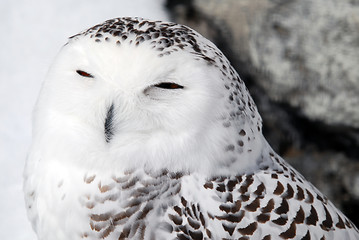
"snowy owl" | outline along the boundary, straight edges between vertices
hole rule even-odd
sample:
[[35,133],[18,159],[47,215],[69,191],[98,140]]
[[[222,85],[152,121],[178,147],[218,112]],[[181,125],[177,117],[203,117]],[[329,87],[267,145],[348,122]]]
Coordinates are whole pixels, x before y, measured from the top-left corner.
[[24,191],[29,219],[40,240],[115,239],[253,239],[257,240],[294,239],[359,239],[359,231],[328,199],[271,149],[262,134],[262,122],[256,107],[246,87],[226,58],[215,45],[190,28],[179,24],[135,18],[116,18],[95,26],[70,38],[57,57],[44,83],[34,112],[33,141],[25,169]]

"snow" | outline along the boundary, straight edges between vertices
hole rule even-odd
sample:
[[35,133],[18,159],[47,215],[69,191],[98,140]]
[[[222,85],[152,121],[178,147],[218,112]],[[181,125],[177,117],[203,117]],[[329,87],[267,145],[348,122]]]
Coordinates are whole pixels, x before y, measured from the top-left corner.
[[52,61],[62,45],[66,43],[68,37],[74,35],[80,31],[111,18],[122,16],[139,16],[156,20],[169,20],[163,5],[164,0],[134,0],[130,1],[110,0],[79,0],[75,1],[69,0],[35,0],[31,1],[23,0],[0,0],[0,28],[2,32],[0,40],[0,153],[0,186],[1,190],[0,205],[0,239],[19,240],[31,240],[36,239],[26,215],[22,189],[22,174],[27,153],[31,140],[31,113],[43,80]]

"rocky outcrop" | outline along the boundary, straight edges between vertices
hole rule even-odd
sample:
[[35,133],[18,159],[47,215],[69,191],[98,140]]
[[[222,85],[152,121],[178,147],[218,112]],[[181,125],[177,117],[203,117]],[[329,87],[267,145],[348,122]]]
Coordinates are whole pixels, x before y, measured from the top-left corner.
[[332,125],[341,125],[359,127],[359,73],[358,69],[359,61],[359,3],[357,7],[351,1],[319,0],[313,0],[290,1],[283,0],[279,1],[271,1],[260,22],[255,28],[251,28],[250,35],[249,53],[251,62],[256,68],[266,72],[268,76],[265,81],[256,80],[266,90],[272,99],[286,102],[300,110],[306,117]]
[[190,26],[214,42],[230,60],[246,83],[257,104],[264,121],[264,134],[274,149],[293,165],[341,208],[359,226],[359,217],[352,213],[359,212],[359,59],[359,3],[349,0],[337,1],[331,0],[210,0],[167,0],[167,6],[176,22]]

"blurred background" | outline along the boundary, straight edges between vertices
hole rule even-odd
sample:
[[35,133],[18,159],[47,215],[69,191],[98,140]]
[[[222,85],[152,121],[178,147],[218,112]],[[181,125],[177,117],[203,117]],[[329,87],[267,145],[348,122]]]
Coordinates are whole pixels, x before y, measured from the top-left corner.
[[168,20],[187,25],[211,40],[224,52],[245,82],[256,102],[264,122],[264,133],[271,146],[334,202],[359,227],[359,169],[359,2],[351,0],[139,0],[128,1],[112,0],[74,0],[34,0],[30,2],[25,0],[0,0],[0,28],[3,32],[0,41],[0,184],[1,191],[0,206],[0,239],[23,240],[36,240],[26,216],[22,191],[22,171],[31,140],[31,112],[43,80],[52,61],[69,36],[108,19],[121,16],[139,16],[155,20]]

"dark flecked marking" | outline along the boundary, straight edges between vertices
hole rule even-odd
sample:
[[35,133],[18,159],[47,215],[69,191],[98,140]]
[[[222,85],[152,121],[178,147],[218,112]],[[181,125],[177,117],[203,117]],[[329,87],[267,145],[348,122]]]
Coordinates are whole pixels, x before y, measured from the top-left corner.
[[254,200],[249,204],[245,206],[245,209],[251,212],[255,212],[260,206],[260,202],[259,198],[257,198]]
[[92,183],[96,176],[97,175],[95,175],[88,177],[85,175],[84,178],[84,182],[88,184]]
[[188,236],[188,229],[187,225],[182,225],[178,227],[179,231],[180,231],[186,235]]
[[142,209],[137,217],[138,220],[144,219],[147,215],[153,208],[152,204],[151,203],[147,203],[145,207],[144,206],[143,211]]
[[232,192],[237,183],[237,181],[235,180],[229,180],[227,183],[227,187],[228,191]]
[[124,184],[123,183],[122,188],[123,190],[132,188],[136,183],[138,180],[137,178],[132,178],[132,179],[128,181]]
[[284,218],[280,216],[281,217],[276,218],[278,219],[272,220],[272,222],[278,225],[281,225],[282,226],[286,224],[288,220],[287,218]]
[[277,184],[277,186],[273,193],[273,194],[280,195],[283,193],[284,189],[283,185],[278,181]]
[[299,210],[298,210],[294,219],[294,221],[297,225],[298,224],[304,223],[305,215],[304,211],[301,206],[300,206]]
[[231,144],[227,146],[225,150],[226,151],[234,151],[235,147],[235,146]]
[[348,228],[352,228],[352,225],[350,221],[349,222],[347,218],[345,221],[345,224]]
[[227,232],[228,232],[230,236],[232,236],[235,229],[235,226],[226,224],[224,223],[222,223],[223,229]]
[[338,223],[335,225],[337,228],[344,229],[346,228],[344,223],[341,217],[338,215]]
[[227,213],[229,213],[231,210],[231,206],[227,205],[221,204],[219,207],[221,211],[223,211]]
[[194,216],[191,211],[189,207],[186,207],[185,209],[185,213],[187,213],[187,215],[188,215],[192,218],[194,218]]
[[297,185],[297,190],[296,199],[300,201],[304,199],[305,198],[304,191],[301,187]]
[[204,184],[204,188],[209,189],[213,189],[213,183],[211,182],[207,182]]
[[257,221],[261,223],[264,223],[270,220],[270,215],[267,213],[263,213],[257,216]]
[[98,232],[101,231],[103,227],[101,227],[98,225],[96,225],[92,222],[90,222],[90,227],[93,231],[94,230]]
[[199,216],[202,226],[206,226],[206,223],[203,215],[201,211],[200,213],[200,216]]
[[311,236],[309,230],[308,230],[305,236],[304,236],[299,240],[311,240]]
[[294,191],[291,185],[289,183],[287,184],[287,188],[286,192],[281,196],[284,198],[289,199],[293,197],[294,195]]
[[170,221],[171,219],[173,223],[177,225],[181,225],[183,221],[181,217],[180,216],[176,216],[171,214],[168,214]]
[[308,203],[311,203],[309,204],[313,203],[314,199],[313,195],[306,189],[307,197],[305,201]]
[[142,204],[142,203],[141,199],[135,198],[136,199],[132,199],[124,206],[127,208],[134,207]]
[[200,231],[193,231],[189,230],[189,234],[193,240],[202,240],[203,238],[203,233]]
[[107,238],[110,234],[111,233],[115,230],[115,226],[113,225],[109,225],[109,227],[108,227],[102,232],[101,237],[103,239]]
[[[249,240],[249,237],[244,236],[239,238],[237,239],[239,240]],[[225,239],[228,240],[230,239]]]
[[239,200],[235,201],[231,208],[231,212],[234,213],[238,212],[240,210],[241,206],[241,202],[242,201]]
[[98,188],[102,194],[103,193],[108,192],[110,190],[115,186],[111,185],[102,185],[101,182],[100,183],[99,181]]
[[258,224],[255,222],[252,223],[247,226],[248,227],[243,228],[239,228],[237,229],[239,233],[243,234],[244,235],[251,235],[256,231],[257,227]]
[[248,194],[249,195],[242,194],[241,196],[240,194],[240,199],[244,202],[248,201],[250,199],[250,195]]
[[189,225],[196,230],[199,229],[201,225],[199,224],[200,223],[190,218],[187,218]]
[[296,224],[293,222],[292,222],[288,230],[284,232],[282,232],[279,236],[285,239],[291,239],[295,237],[296,235]]
[[333,221],[331,216],[329,212],[325,206],[323,205],[325,212],[326,217],[325,219],[321,224],[322,229],[328,231],[332,228],[333,224]]
[[106,221],[110,219],[111,215],[110,213],[106,213],[104,214],[91,214],[90,216],[91,220],[99,222],[97,221]]
[[271,240],[271,236],[269,235],[267,235],[263,237],[262,240]]
[[310,214],[306,219],[306,224],[311,225],[316,225],[316,224],[318,220],[318,215],[314,207],[312,205],[311,207]]
[[232,193],[228,193],[226,196],[226,202],[230,202],[233,203],[233,197]]
[[316,198],[320,201],[323,202],[324,202],[324,199],[318,194]]
[[254,182],[253,176],[252,175],[248,175],[247,174],[246,179],[243,184],[240,188],[240,193],[244,194],[248,192],[248,189],[250,185]]
[[276,209],[275,210],[276,213],[280,215],[281,214],[286,214],[289,210],[289,205],[286,199],[283,198],[280,206]]
[[276,173],[272,173],[271,176],[272,179],[278,179],[278,175]]
[[262,195],[263,194],[265,189],[265,186],[262,182],[260,185],[259,184],[257,188],[255,192],[254,190],[254,194],[258,195]]
[[217,188],[215,189],[220,192],[225,192],[226,188],[225,190],[225,185],[223,184],[218,184]]
[[243,176],[239,175],[237,177],[236,175],[237,182],[240,183],[242,182],[242,177]]
[[180,216],[182,216],[182,209],[180,207],[176,206],[175,205],[173,209],[177,212],[177,214]]
[[245,214],[246,213],[242,210],[237,213],[235,214],[226,214],[222,216],[216,216],[217,219],[221,220],[225,220],[229,222],[235,223],[239,223],[243,218]]
[[270,213],[274,208],[274,200],[272,199],[270,199],[265,207],[261,208],[261,212],[264,213]]
[[130,227],[125,227],[122,231],[119,237],[119,240],[122,239],[120,240],[124,239],[127,239],[130,233],[131,229]]
[[119,178],[115,177],[111,178],[117,183],[121,183],[119,184],[126,183],[129,179],[131,177],[127,176],[123,176],[125,177],[117,177]]
[[184,174],[180,172],[171,173],[173,172],[169,173],[168,173],[170,178],[173,179],[181,179],[179,178],[183,177]]
[[187,206],[187,202],[184,197],[181,197],[181,202],[184,207],[186,207]]
[[210,230],[208,229],[206,229],[206,233],[209,238],[211,239],[212,238],[212,234]]

